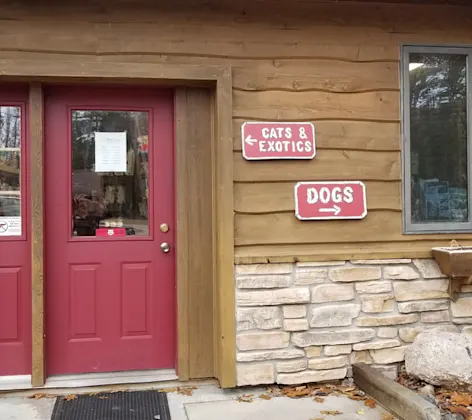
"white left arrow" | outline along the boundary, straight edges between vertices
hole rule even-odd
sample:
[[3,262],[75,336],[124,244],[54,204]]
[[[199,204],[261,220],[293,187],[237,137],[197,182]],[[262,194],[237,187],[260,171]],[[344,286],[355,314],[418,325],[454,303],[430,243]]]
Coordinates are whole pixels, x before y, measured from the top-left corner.
[[333,214],[337,216],[341,211],[341,208],[339,206],[335,205],[331,208],[323,208],[318,210],[321,212],[326,212],[335,213]]
[[249,135],[245,138],[245,142],[252,146],[256,143],[258,142],[258,140],[254,138],[251,137],[251,135]]

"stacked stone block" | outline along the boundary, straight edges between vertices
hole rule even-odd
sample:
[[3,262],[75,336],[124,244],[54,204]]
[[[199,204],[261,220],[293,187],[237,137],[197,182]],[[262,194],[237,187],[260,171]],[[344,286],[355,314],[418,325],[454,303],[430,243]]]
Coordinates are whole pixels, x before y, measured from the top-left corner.
[[437,328],[448,331],[472,331],[472,286],[462,286],[462,292],[456,302],[451,302],[448,292],[449,281],[440,271],[434,260],[395,259],[391,260],[363,260],[285,264],[236,265],[237,333],[237,385],[296,384],[341,379],[351,374],[351,365],[360,362],[370,364],[390,377],[396,377],[399,365],[403,362],[406,347],[422,332]]

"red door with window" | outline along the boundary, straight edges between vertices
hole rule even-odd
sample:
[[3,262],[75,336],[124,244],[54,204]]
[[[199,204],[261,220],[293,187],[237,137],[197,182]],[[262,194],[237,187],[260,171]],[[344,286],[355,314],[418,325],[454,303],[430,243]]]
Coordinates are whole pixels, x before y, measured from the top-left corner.
[[29,374],[31,370],[31,301],[30,238],[27,231],[29,216],[28,211],[30,207],[27,202],[28,193],[27,160],[27,109],[28,87],[2,85],[0,91],[0,376]]
[[46,292],[47,374],[54,374],[173,368],[175,364],[175,286],[174,273],[173,94],[171,90],[107,88],[88,86],[77,88],[54,87],[45,92],[45,219],[46,261],[45,274]]

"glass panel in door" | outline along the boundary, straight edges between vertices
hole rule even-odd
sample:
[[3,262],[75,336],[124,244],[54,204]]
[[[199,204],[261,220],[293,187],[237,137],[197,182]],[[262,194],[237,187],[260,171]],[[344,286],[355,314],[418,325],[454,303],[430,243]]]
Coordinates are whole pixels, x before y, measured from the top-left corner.
[[77,237],[98,237],[149,236],[149,204],[148,112],[141,111],[73,110],[72,115],[72,236]]

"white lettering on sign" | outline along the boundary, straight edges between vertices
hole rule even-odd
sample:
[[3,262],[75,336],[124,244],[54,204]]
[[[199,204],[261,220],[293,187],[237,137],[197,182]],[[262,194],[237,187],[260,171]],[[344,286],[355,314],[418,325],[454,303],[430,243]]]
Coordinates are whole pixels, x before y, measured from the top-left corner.
[[348,203],[353,203],[353,188],[347,186],[342,189],[339,187],[335,187],[331,190],[327,187],[322,187],[318,190],[317,188],[307,188],[307,200],[308,204],[315,204],[319,201],[324,204],[326,204],[331,201],[335,203],[339,203],[343,202]]
[[311,181],[309,182],[300,182],[295,185],[295,214],[298,219],[303,220],[324,220],[347,219],[363,219],[367,214],[366,193],[365,184],[361,181]]
[[262,134],[262,137],[266,139],[275,139],[288,138],[288,139],[292,138],[292,131],[290,127],[285,128],[283,127],[277,127],[273,128],[264,128],[261,130]]
[[293,142],[285,140],[260,140],[258,143],[260,153],[261,152],[312,152],[312,145],[310,141],[301,141]]
[[352,187],[349,186],[344,189],[344,192],[345,196],[344,201],[349,204],[354,202],[353,194],[353,190]]
[[313,123],[299,122],[245,122],[242,126],[241,130],[243,157],[248,160],[290,159],[313,159],[315,155],[315,129]]

